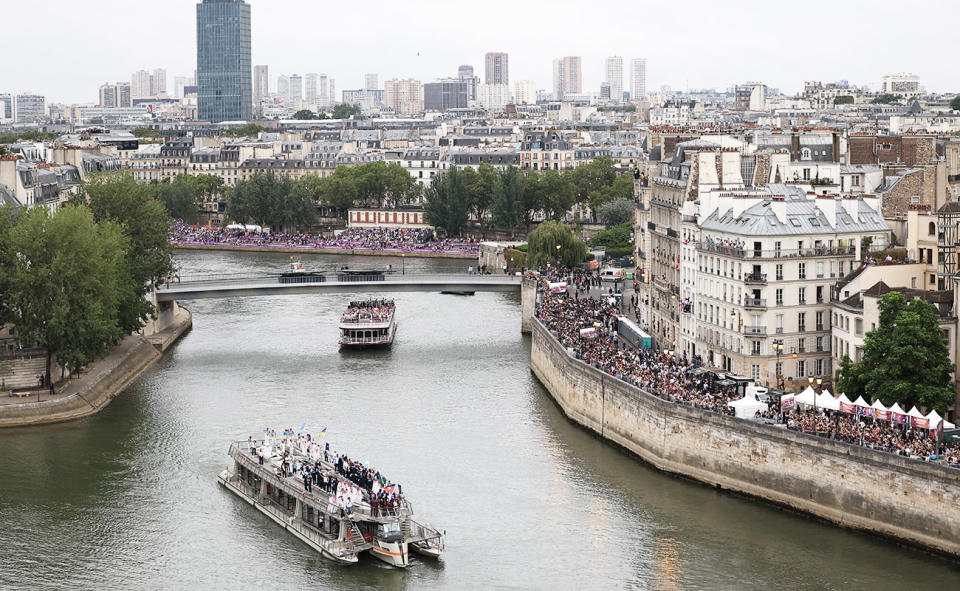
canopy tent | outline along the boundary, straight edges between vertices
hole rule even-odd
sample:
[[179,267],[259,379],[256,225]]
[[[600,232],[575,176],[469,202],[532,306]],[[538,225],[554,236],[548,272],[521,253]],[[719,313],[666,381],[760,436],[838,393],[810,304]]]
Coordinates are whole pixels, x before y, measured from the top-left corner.
[[909,416],[913,417],[922,418],[927,418],[915,407],[917,406],[913,406],[906,414]]
[[936,429],[939,423],[943,420],[943,429],[954,429],[955,425],[944,419],[935,411],[937,410],[933,410],[925,417],[930,421],[929,425],[931,429]]
[[888,409],[893,413],[897,413],[903,415],[907,414],[897,402],[896,402]]
[[853,402],[854,405],[858,407],[866,408],[870,408],[871,406],[870,404],[866,402],[862,396],[859,396],[856,401]]
[[872,408],[876,410],[886,411],[890,409],[888,409],[881,403],[879,399],[878,399],[873,403]]
[[745,395],[743,398],[729,402],[728,406],[735,409],[735,417],[742,418],[753,418],[757,412],[764,412],[768,409],[768,405],[758,400],[755,396]]
[[817,407],[829,410],[839,410],[840,406],[839,401],[832,396],[829,391],[825,391],[816,396]]
[[839,397],[838,398],[838,403],[843,404],[852,405],[853,403],[846,395],[845,393],[841,393]]
[[795,400],[797,404],[801,404],[807,406],[813,406],[815,402],[816,398],[816,394],[812,387],[807,386],[809,387],[796,396]]

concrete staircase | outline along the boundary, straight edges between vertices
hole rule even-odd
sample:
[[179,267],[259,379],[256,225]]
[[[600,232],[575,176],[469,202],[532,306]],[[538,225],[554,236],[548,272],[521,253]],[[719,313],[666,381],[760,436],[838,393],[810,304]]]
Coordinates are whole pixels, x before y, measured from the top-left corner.
[[[9,390],[38,389],[37,376],[46,372],[46,355],[41,353],[32,353],[19,356],[13,356],[5,355],[0,358],[0,385],[4,382]],[[55,377],[59,377],[59,368],[55,368]]]

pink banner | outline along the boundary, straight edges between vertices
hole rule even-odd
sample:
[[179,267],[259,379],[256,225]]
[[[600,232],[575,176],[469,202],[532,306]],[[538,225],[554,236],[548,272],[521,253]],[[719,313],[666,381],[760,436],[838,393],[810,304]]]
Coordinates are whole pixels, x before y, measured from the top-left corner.
[[789,394],[781,397],[781,407],[782,411],[786,411],[791,409],[795,407],[795,395]]
[[912,426],[924,429],[929,429],[929,419],[920,417],[910,417]]
[[892,413],[888,410],[883,410],[875,409],[874,417],[878,419],[887,421],[891,420],[891,415]]
[[909,423],[907,415],[893,412],[891,412],[893,422],[901,424],[905,424]]
[[858,414],[870,417],[874,416],[874,409],[871,407],[858,407]]
[[845,413],[856,414],[858,408],[854,404],[850,403],[846,403],[840,402],[840,410]]

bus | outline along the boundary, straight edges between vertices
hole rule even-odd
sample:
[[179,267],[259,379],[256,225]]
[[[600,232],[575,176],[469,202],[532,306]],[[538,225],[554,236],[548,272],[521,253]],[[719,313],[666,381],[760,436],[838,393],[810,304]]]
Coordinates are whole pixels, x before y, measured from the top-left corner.
[[648,333],[641,329],[633,322],[624,316],[618,317],[617,330],[619,337],[629,343],[634,347],[640,349],[651,349],[653,345],[652,338]]

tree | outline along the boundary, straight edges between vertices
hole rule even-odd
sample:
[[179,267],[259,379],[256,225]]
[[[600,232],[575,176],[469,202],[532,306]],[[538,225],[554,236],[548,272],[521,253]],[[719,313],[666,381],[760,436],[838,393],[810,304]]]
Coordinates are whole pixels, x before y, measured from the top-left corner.
[[331,176],[321,179],[307,181],[308,186],[314,191],[315,199],[320,202],[336,208],[342,215],[359,201],[359,186],[355,179],[355,169],[340,165]]
[[950,108],[955,111],[960,111],[960,95],[955,96],[950,102]]
[[358,105],[345,103],[340,103],[335,106],[332,113],[332,119],[347,119],[354,115],[360,114],[361,110]]
[[52,359],[56,356],[60,365],[76,370],[104,354],[123,334],[118,315],[119,302],[130,288],[123,270],[126,252],[130,246],[120,227],[111,221],[96,223],[90,210],[84,206],[66,206],[52,215],[46,207],[28,209],[7,233],[9,247],[17,254],[4,270],[9,279],[2,295],[4,308],[11,312],[21,344],[38,343],[48,351],[46,374],[48,382],[52,376]]
[[613,185],[617,177],[615,168],[612,159],[608,156],[600,156],[590,162],[565,173],[573,184],[577,194],[577,203],[582,203],[586,201],[591,193],[607,186]]
[[884,93],[877,97],[872,100],[872,104],[888,104],[899,101],[903,98],[901,95],[897,94]]
[[234,129],[230,129],[223,132],[223,135],[237,137],[258,137],[260,133],[267,132],[268,128],[252,123],[247,123],[240,127]]
[[434,179],[430,186],[426,189],[424,197],[424,214],[428,223],[445,231],[448,236],[459,235],[469,218],[469,200],[463,172],[454,167]]
[[589,241],[589,245],[593,247],[618,248],[630,247],[633,230],[632,222],[625,222],[597,233]]
[[510,167],[500,170],[494,188],[494,197],[492,209],[494,219],[498,226],[512,229],[520,227],[524,222],[525,189],[527,185],[522,174],[514,167]]
[[98,224],[108,221],[116,223],[127,238],[129,246],[126,250],[124,270],[129,288],[119,305],[120,326],[126,332],[131,333],[141,328],[145,320],[153,315],[154,309],[145,296],[154,284],[162,283],[174,271],[173,256],[173,247],[169,239],[172,228],[172,220],[163,205],[153,197],[153,189],[147,185],[138,184],[131,175],[124,173],[97,176],[83,187],[95,220]]
[[576,190],[569,178],[553,170],[549,170],[540,177],[537,184],[538,195],[536,200],[543,210],[548,219],[560,220],[566,215],[576,202]]
[[854,97],[850,95],[839,96],[835,97],[834,102],[835,105],[854,104]]
[[609,227],[631,222],[634,218],[634,200],[617,198],[611,201],[607,201],[598,207],[597,215],[604,224]]
[[866,393],[863,381],[862,368],[859,364],[853,364],[848,354],[844,354],[840,361],[836,377],[836,390],[846,394],[851,400],[855,400],[859,396],[866,396]]
[[408,203],[415,198],[419,196],[422,188],[403,167],[396,163],[388,164],[382,161],[376,161],[353,168],[348,178],[356,183],[359,199],[369,206],[378,207],[394,207]]
[[861,385],[865,393],[889,406],[896,402],[905,408],[916,405],[929,409],[935,409],[942,414],[955,398],[950,376],[955,367],[950,363],[946,342],[939,327],[939,315],[933,305],[919,298],[907,302],[901,292],[890,292],[881,297],[878,304],[880,314],[878,327],[866,335],[862,360],[858,363],[840,366],[838,383],[853,388]]
[[308,109],[303,109],[298,111],[293,115],[293,119],[300,120],[316,120],[317,118],[316,114],[312,111]]
[[633,179],[631,175],[625,174],[616,176],[611,184],[603,186],[591,192],[588,197],[588,202],[592,211],[594,220],[596,221],[601,207],[605,204],[613,201],[622,200],[633,200]]
[[138,127],[134,129],[133,134],[134,135],[139,138],[160,138],[164,135],[158,130],[153,129],[148,127]]
[[264,173],[255,173],[250,180],[238,182],[228,197],[226,215],[234,221],[246,223],[252,222],[262,226],[268,226],[274,231],[312,225],[316,220],[317,214],[312,192],[309,185],[295,181],[285,176],[277,176],[271,171]]
[[495,198],[494,194],[498,176],[496,169],[488,163],[481,163],[476,171],[471,168],[464,169],[470,209],[474,217],[480,224],[481,234],[485,228],[485,219],[493,204]]
[[192,177],[183,175],[172,182],[159,183],[156,187],[156,197],[172,218],[183,220],[188,223],[193,223],[197,220],[200,205],[200,201],[197,188],[194,181],[188,180]]
[[560,264],[570,267],[581,264],[586,258],[587,254],[586,244],[575,235],[569,226],[557,221],[548,221],[541,224],[528,236],[527,265],[534,268],[540,267],[548,263],[555,263],[559,260]]

